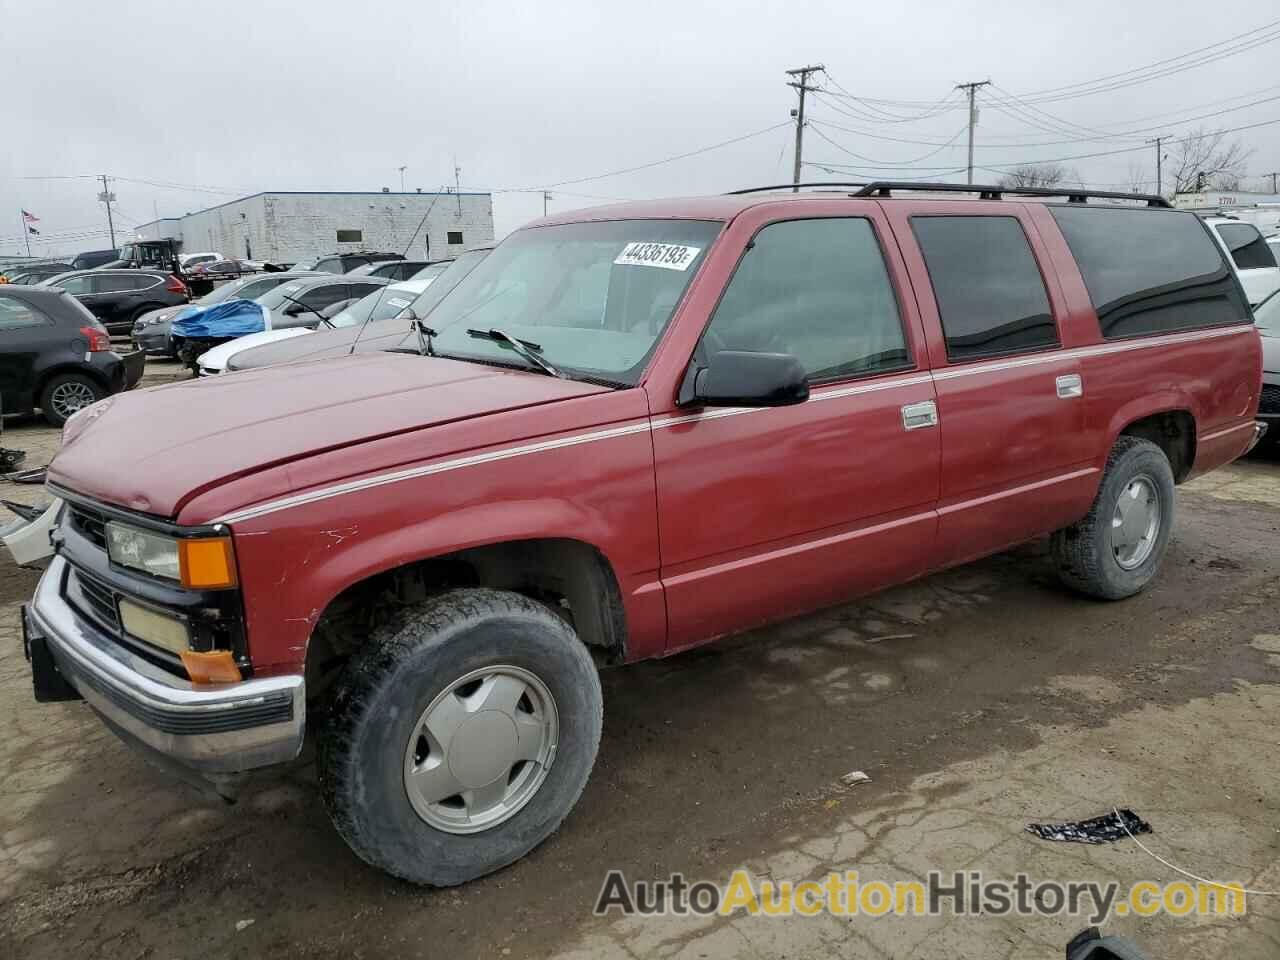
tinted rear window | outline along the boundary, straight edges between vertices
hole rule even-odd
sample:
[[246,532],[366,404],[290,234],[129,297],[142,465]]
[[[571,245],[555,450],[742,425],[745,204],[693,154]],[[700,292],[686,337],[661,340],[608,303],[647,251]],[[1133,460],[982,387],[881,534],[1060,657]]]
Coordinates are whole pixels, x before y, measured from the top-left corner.
[[1182,211],[1052,205],[1048,208],[1062,231],[1084,279],[1104,337],[1111,339],[1156,334],[1190,328],[1241,322],[1250,315],[1234,275],[1203,223],[1194,214]]
[[1276,267],[1277,263],[1272,250],[1255,227],[1244,223],[1237,224],[1218,224],[1216,228],[1230,251],[1236,267],[1241,270],[1259,268]]
[[949,359],[960,360],[1048,348],[1059,342],[1043,280],[1021,225],[1016,218],[1004,216],[912,216],[911,226],[923,253],[944,330]]

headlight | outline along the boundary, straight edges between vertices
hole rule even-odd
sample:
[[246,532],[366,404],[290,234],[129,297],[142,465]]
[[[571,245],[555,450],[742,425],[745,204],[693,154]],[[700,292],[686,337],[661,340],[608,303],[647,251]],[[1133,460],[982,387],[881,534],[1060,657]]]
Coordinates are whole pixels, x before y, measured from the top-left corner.
[[122,625],[128,634],[180,655],[190,650],[189,633],[184,623],[172,617],[161,614],[126,599],[120,599],[119,610]]
[[186,587],[194,589],[221,589],[235,586],[237,582],[233,547],[230,537],[173,538],[114,521],[106,523],[107,554],[114,563],[160,577],[177,581]]

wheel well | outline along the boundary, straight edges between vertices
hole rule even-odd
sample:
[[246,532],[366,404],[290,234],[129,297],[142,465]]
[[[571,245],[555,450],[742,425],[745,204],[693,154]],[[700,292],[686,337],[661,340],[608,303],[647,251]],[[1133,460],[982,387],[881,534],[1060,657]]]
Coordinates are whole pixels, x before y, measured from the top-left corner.
[[39,405],[41,396],[49,380],[61,374],[67,373],[81,375],[93,381],[106,391],[110,393],[110,384],[92,368],[66,363],[45,370],[41,373],[34,387],[32,397],[32,405]]
[[626,632],[625,613],[617,580],[607,559],[594,546],[571,539],[535,539],[500,543],[457,551],[385,571],[348,586],[330,602],[316,624],[308,647],[306,668],[308,695],[322,692],[352,653],[399,610],[456,587],[479,586],[510,590],[544,603],[567,620],[601,665],[620,663],[625,659]]
[[1175,483],[1181,483],[1189,473],[1194,462],[1196,449],[1196,432],[1194,419],[1188,411],[1177,410],[1153,414],[1128,424],[1120,434],[1134,436],[1151,441],[1162,449],[1170,463]]

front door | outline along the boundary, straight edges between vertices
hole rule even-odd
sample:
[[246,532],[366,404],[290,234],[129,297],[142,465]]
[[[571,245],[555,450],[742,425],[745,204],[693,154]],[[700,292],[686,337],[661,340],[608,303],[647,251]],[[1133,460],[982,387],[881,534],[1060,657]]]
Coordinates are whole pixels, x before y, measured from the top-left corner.
[[705,355],[724,349],[791,353],[799,359],[811,378],[811,399],[796,406],[756,409],[655,407],[653,438],[656,462],[662,579],[668,604],[670,650],[840,601],[926,570],[934,547],[940,440],[932,418],[934,391],[927,371],[916,308],[878,205],[845,200],[829,204],[814,201],[809,219],[739,218],[721,241],[746,247],[697,347]]

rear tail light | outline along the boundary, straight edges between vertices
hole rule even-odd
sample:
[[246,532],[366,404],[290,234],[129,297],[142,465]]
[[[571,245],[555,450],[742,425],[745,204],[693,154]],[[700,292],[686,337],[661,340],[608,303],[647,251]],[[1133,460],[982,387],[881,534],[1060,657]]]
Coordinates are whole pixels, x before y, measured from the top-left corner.
[[186,285],[178,277],[170,275],[165,288],[166,292],[185,295],[189,295],[189,291]]
[[99,352],[110,351],[111,347],[109,335],[104,329],[94,326],[82,326],[79,331],[87,339],[89,352]]

